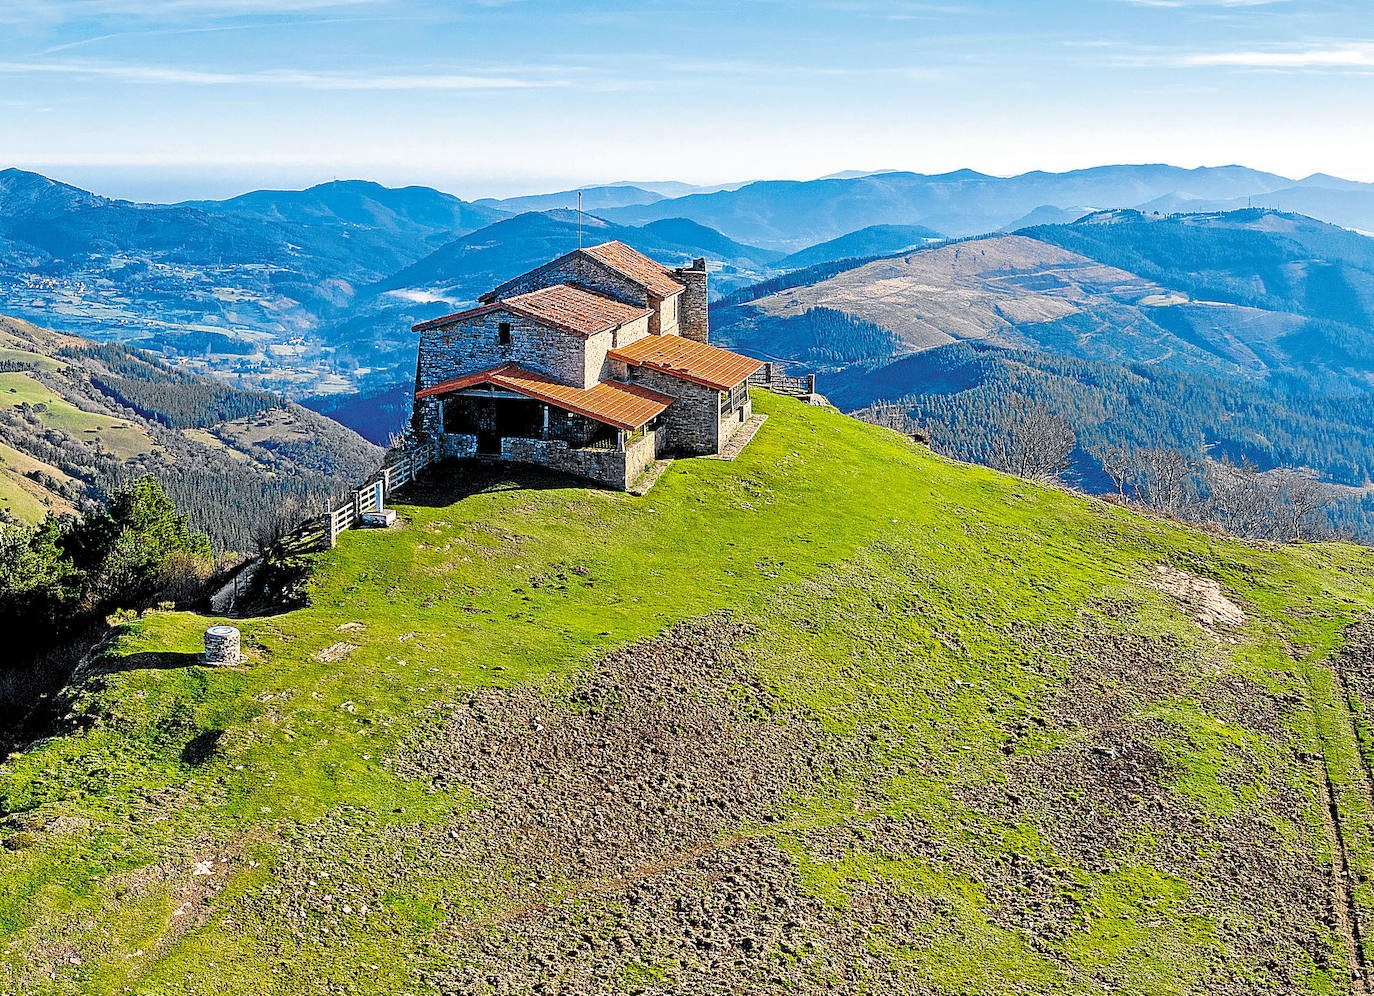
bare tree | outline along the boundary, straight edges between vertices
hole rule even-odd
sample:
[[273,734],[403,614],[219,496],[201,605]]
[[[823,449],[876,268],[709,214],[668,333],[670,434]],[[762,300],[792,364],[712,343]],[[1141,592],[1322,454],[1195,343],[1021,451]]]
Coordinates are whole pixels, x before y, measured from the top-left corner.
[[1007,399],[1012,408],[1000,416],[996,423],[997,432],[991,443],[988,461],[990,465],[1018,476],[1039,480],[1054,480],[1069,466],[1071,455],[1077,443],[1076,434],[1068,420],[1052,411],[1044,405],[1018,394],[1010,394]]
[[1136,493],[1146,505],[1187,518],[1197,502],[1196,466],[1192,458],[1181,451],[1162,447],[1157,447],[1135,451],[1135,469],[1132,476],[1136,483]]
[[1137,465],[1133,450],[1125,446],[1104,444],[1090,449],[1090,453],[1097,459],[1119,495],[1124,498],[1126,485]]
[[1285,475],[1284,493],[1287,506],[1293,511],[1293,522],[1292,539],[1308,539],[1328,533],[1329,529],[1315,521],[1322,510],[1334,504],[1337,499],[1337,490],[1307,476],[1294,473]]

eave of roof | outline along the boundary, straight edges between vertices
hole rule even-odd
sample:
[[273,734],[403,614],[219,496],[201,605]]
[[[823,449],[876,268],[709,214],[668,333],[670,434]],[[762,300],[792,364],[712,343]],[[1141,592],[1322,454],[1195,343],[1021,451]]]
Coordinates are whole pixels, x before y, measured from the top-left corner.
[[613,381],[603,381],[589,389],[575,388],[514,364],[506,364],[499,367],[462,376],[417,392],[417,399],[447,394],[483,384],[494,385],[553,405],[620,429],[635,430],[666,409],[676,399],[641,386]]
[[632,365],[650,368],[680,379],[719,390],[729,390],[745,380],[764,365],[762,361],[711,345],[675,335],[651,335],[637,340],[627,346],[609,351],[608,356]]

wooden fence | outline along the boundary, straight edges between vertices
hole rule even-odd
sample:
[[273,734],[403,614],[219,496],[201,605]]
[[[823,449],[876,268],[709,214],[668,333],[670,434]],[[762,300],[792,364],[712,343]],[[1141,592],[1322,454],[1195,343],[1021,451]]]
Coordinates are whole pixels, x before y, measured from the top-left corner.
[[432,441],[390,455],[387,460],[361,487],[351,491],[322,515],[304,526],[303,532],[317,534],[321,543],[329,547],[334,546],[340,533],[361,523],[365,515],[382,512],[392,491],[413,481],[421,470],[440,459],[442,454],[439,444]]
[[749,384],[780,394],[801,397],[815,393],[815,374],[809,374],[803,377],[793,377],[785,375],[779,365],[772,362],[766,362],[763,367],[749,378]]

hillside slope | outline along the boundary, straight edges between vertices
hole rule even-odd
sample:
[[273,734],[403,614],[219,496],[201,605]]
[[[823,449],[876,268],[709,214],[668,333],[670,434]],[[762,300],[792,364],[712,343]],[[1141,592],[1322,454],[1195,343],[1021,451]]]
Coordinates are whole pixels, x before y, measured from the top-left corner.
[[[1374,473],[1374,414],[1367,397],[1374,380],[1374,240],[1309,218],[1263,210],[1164,217],[1129,211],[1098,212],[1066,225],[1047,225],[880,258],[821,266],[739,291],[712,311],[717,337],[742,349],[818,372],[820,391],[848,412],[888,402],[947,431],[935,443],[947,454],[967,456],[986,426],[1011,411],[1014,396],[1033,397],[1071,420],[1080,437],[1073,470],[1087,487],[1107,487],[1095,457],[1083,448],[1099,444],[1161,446],[1316,474],[1333,483],[1363,489]],[[1366,507],[1355,516],[1361,536],[1374,535],[1374,519]]]
[[0,853],[0,985],[24,994],[551,993],[1283,994],[1347,992],[1372,951],[1351,946],[1374,922],[1369,729],[1357,710],[1373,707],[1362,618],[1374,608],[1374,562],[1366,549],[1338,546],[1255,548],[940,458],[887,431],[766,394],[756,401],[770,419],[737,461],[679,460],[645,499],[585,490],[548,478],[503,479],[456,467],[409,493],[397,530],[349,533],[316,567],[309,608],[243,622],[248,665],[206,670],[194,657],[206,618],[156,611],[126,625],[73,689],[55,734],[0,765],[4,851]]
[[169,368],[145,353],[44,329],[0,315],[0,510],[13,519],[35,523],[50,512],[62,514],[104,497],[113,488],[148,472],[156,476],[198,530],[207,531],[220,549],[251,550],[255,528],[287,500],[308,501],[329,494],[372,471],[381,451],[342,425],[267,393],[241,391]]

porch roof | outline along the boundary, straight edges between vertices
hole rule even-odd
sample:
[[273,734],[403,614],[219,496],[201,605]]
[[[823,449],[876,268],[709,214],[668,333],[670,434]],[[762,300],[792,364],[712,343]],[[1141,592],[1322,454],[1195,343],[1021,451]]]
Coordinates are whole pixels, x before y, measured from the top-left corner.
[[675,335],[650,335],[607,353],[611,357],[633,365],[654,369],[675,377],[720,390],[729,390],[745,380],[764,365],[762,361],[708,344]]
[[494,385],[584,416],[616,428],[630,430],[637,429],[665,410],[676,399],[640,386],[612,381],[603,381],[588,389],[569,386],[515,364],[506,364],[499,367],[454,378],[417,392],[417,399],[447,394],[482,384]]

